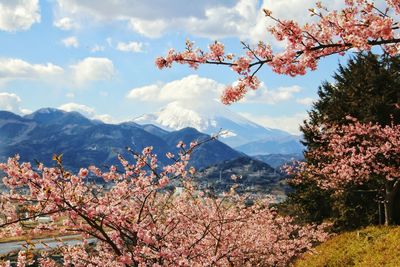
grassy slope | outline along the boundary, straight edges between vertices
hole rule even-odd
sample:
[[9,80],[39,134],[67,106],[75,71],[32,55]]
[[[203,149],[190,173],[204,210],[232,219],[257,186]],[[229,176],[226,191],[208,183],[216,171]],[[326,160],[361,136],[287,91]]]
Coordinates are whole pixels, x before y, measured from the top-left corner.
[[316,247],[314,253],[305,255],[302,259],[298,260],[294,266],[300,267],[333,266],[364,266],[368,267],[381,266],[391,266],[396,267],[400,266],[400,227],[370,227],[356,231],[341,234]]

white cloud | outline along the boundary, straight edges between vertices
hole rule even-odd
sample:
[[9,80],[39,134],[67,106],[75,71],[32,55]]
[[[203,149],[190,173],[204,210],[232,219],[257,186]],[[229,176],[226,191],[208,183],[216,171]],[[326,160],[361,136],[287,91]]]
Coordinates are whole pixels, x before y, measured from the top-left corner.
[[[258,0],[238,0],[234,6],[226,6],[218,5],[211,7],[207,7],[203,17],[189,18],[184,23],[180,22],[181,25],[183,25],[185,30],[196,35],[213,39],[218,39],[226,37],[238,37],[242,39],[249,39],[249,33],[255,24],[255,18],[257,18],[257,14],[262,11],[258,7]],[[177,26],[173,25],[170,25],[170,29]]]
[[301,98],[296,100],[297,103],[307,106],[311,106],[315,100],[313,98],[307,97],[305,98]]
[[197,101],[214,99],[219,97],[225,85],[219,83],[211,79],[200,77],[197,75],[191,75],[178,80],[177,80],[164,84],[154,84],[132,89],[127,95],[127,99],[132,99],[140,101],[157,102],[164,102],[166,103],[174,101],[184,101],[193,100]]
[[58,6],[61,11],[73,14],[81,13],[85,13],[99,19],[109,20],[112,19],[137,18],[146,19],[154,19],[156,18],[165,19],[173,17],[199,17],[204,15],[205,8],[212,6],[218,6],[225,5],[232,6],[235,1],[229,0],[222,4],[220,0],[191,1],[189,5],[186,0],[176,0],[172,1],[156,0],[148,1],[136,0],[124,1],[106,0],[99,1],[87,0],[57,0]]
[[107,114],[103,114],[99,115],[95,115],[93,118],[94,119],[102,121],[105,123],[111,124],[116,123],[117,123],[113,117],[111,115]]
[[145,36],[153,38],[158,37],[167,32],[186,31],[190,33],[211,38],[220,38],[230,36],[237,36],[247,32],[250,27],[255,24],[255,18],[260,11],[258,0],[235,0],[223,1],[213,0],[193,1],[189,4],[184,0],[177,0],[170,2],[159,0],[152,1],[151,3],[138,0],[128,1],[119,1],[117,6],[113,0],[105,0],[100,3],[87,0],[58,0],[58,6],[59,12],[69,16],[84,17],[92,17],[92,21],[105,22],[112,20],[126,22],[132,30]]
[[[33,64],[20,59],[10,58],[0,58],[0,82],[5,83],[14,80],[34,80],[58,85],[79,86],[91,81],[108,80],[112,79],[115,74],[114,66],[111,60],[107,58],[87,57],[73,65],[70,65],[68,71],[64,71],[62,67],[50,63],[42,64]],[[72,80],[75,83],[71,83]]]
[[101,51],[104,51],[105,49],[105,47],[97,44],[95,44],[91,49],[90,51],[93,53]]
[[69,112],[74,111],[81,113],[81,114],[90,119],[95,119],[100,120],[106,123],[115,123],[114,119],[109,115],[107,114],[96,114],[96,112],[94,108],[89,107],[85,105],[72,102],[59,106],[59,109]]
[[67,93],[65,96],[68,98],[74,98],[75,96],[75,94],[71,92]]
[[[226,86],[212,79],[200,77],[197,75],[191,75],[178,80],[177,80],[164,84],[153,84],[133,89],[127,94],[127,98],[148,102],[162,102],[166,103],[174,101],[198,101],[214,99],[218,99]],[[275,104],[289,100],[293,98],[295,94],[301,91],[301,87],[296,85],[287,87],[281,87],[274,90],[271,90],[262,85],[258,90],[252,90],[248,92],[244,99],[239,102],[242,103],[252,103]]]
[[27,30],[35,23],[39,23],[41,18],[40,14],[39,1],[37,0],[15,0],[11,1],[0,1],[0,30],[12,32],[23,30]]
[[51,63],[43,64],[32,64],[28,62],[24,61],[20,59],[10,58],[0,58],[0,79],[5,81],[19,79],[41,79],[45,80],[53,77],[57,77],[65,72],[62,67],[55,65]]
[[239,114],[265,127],[280,129],[296,135],[301,134],[299,127],[303,122],[304,119],[308,118],[308,115],[305,113],[297,113],[291,116],[279,116],[275,117],[267,116],[258,116],[253,114],[247,113],[241,113]]
[[28,109],[22,108],[20,109],[21,113],[25,115],[26,114],[30,114],[34,111]]
[[162,86],[158,85],[150,85],[141,87],[131,89],[127,96],[127,98],[147,102],[156,101],[160,101],[159,99],[160,93],[162,89]]
[[58,28],[62,30],[66,30],[66,31],[74,29],[78,29],[80,27],[78,23],[73,20],[72,18],[68,17],[65,17],[61,18],[56,21],[54,21],[53,25]]
[[277,89],[273,90],[267,89],[263,84],[260,88],[256,90],[251,90],[247,93],[245,97],[241,102],[244,103],[258,103],[271,104],[275,104],[289,100],[293,98],[294,94],[301,91],[301,87],[296,85],[287,87],[280,87]]
[[121,42],[120,41],[117,45],[117,50],[125,52],[131,52],[135,53],[144,52],[144,44],[140,42],[133,42],[135,41],[127,43]]
[[72,70],[75,81],[79,84],[84,83],[89,81],[102,80],[111,80],[115,73],[113,62],[107,58],[87,57],[76,64],[70,66]]
[[[111,20],[126,22],[132,30],[145,36],[153,38],[159,37],[168,32],[184,31],[190,34],[215,39],[227,37],[238,37],[244,40],[249,40],[254,43],[259,40],[273,41],[267,34],[267,27],[273,25],[274,21],[265,17],[262,8],[271,9],[275,17],[285,19],[293,19],[302,23],[312,20],[307,9],[315,6],[315,2],[311,1],[297,0],[234,0],[222,1],[214,0],[192,1],[188,4],[185,0],[166,1],[158,0],[147,2],[138,0],[126,1],[118,1],[117,6],[114,0],[93,1],[89,0],[58,0],[58,7],[61,13],[69,14],[72,16],[91,17],[92,21],[107,22]],[[325,0],[324,4],[329,8],[337,8],[343,6],[343,0]]]
[[62,105],[58,107],[60,109],[68,112],[75,111],[80,113],[88,117],[90,117],[94,116],[96,110],[85,105],[84,105],[71,102]]
[[161,37],[163,33],[165,33],[167,27],[169,26],[168,23],[163,20],[159,19],[154,20],[140,19],[136,18],[134,19],[130,19],[129,21],[129,25],[132,30],[138,33],[151,38]]
[[62,40],[62,43],[67,47],[72,47],[77,48],[79,47],[79,43],[78,39],[74,36],[70,36],[72,37],[68,37]]
[[19,96],[13,93],[4,92],[0,92],[0,110],[4,110],[12,112],[18,114],[25,114],[30,113],[30,110],[25,109],[21,108],[21,100]]

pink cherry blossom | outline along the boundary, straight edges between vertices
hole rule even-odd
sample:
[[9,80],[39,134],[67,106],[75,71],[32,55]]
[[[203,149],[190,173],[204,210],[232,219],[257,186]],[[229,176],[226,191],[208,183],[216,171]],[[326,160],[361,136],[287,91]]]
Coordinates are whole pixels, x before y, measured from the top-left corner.
[[[17,157],[11,158],[5,163],[0,164],[0,170],[5,173],[5,185],[11,190],[1,193],[0,200],[3,215],[0,219],[0,236],[7,237],[24,234],[31,235],[53,231],[69,234],[80,234],[83,239],[82,243],[74,245],[59,244],[59,249],[65,266],[176,266],[287,266],[298,256],[310,249],[313,244],[325,240],[328,236],[324,231],[322,226],[307,225],[301,226],[294,224],[291,218],[278,215],[274,209],[270,209],[267,200],[260,199],[252,206],[245,205],[246,196],[235,195],[234,188],[224,197],[211,197],[196,190],[196,185],[191,182],[196,170],[187,166],[191,152],[204,142],[192,142],[189,150],[185,150],[183,142],[179,142],[180,151],[175,162],[159,170],[157,157],[152,152],[152,148],[144,148],[141,154],[129,150],[132,154],[134,162],[129,162],[121,156],[118,157],[123,168],[112,166],[103,171],[94,166],[89,166],[90,174],[83,167],[76,176],[61,166],[49,168],[34,169],[29,163],[20,163]],[[50,216],[52,220],[49,224],[39,224],[33,229],[21,227],[20,222],[41,216]],[[45,253],[36,260],[41,266],[58,266],[49,253]],[[23,250],[18,253],[18,266],[23,266],[33,263],[29,253]],[[86,181],[87,175],[95,175],[104,180],[107,187]],[[179,182],[184,189],[179,192],[174,192],[164,189],[172,182]],[[96,243],[88,248],[89,239],[94,239]],[[18,207],[23,207],[27,212],[21,212]]]
[[[264,15],[275,22],[275,26],[268,29],[278,41],[284,41],[285,49],[273,52],[269,45],[261,41],[255,47],[242,43],[246,52],[242,55],[235,56],[226,52],[223,44],[217,41],[209,45],[209,52],[195,47],[192,42],[186,40],[186,48],[182,53],[171,49],[165,57],[156,58],[156,65],[160,68],[171,67],[173,63],[186,64],[195,69],[201,64],[212,64],[230,67],[238,76],[238,81],[232,85],[228,85],[221,99],[223,103],[228,104],[238,101],[248,92],[247,84],[242,82],[249,77],[255,78],[259,70],[266,65],[270,66],[273,71],[278,73],[292,76],[303,75],[309,70],[316,70],[319,59],[335,54],[344,55],[348,50],[369,51],[374,47],[379,47],[385,52],[391,55],[397,55],[400,51],[399,17],[400,13],[400,5],[399,0],[385,0],[386,6],[381,10],[373,0],[345,0],[345,7],[340,10],[329,10],[318,1],[315,8],[309,9],[310,15],[318,19],[310,23],[301,26],[297,21],[276,19],[270,10],[264,9]],[[259,88],[259,83],[255,83],[253,88]]]
[[[289,167],[288,170],[294,177],[295,181],[300,183],[307,179],[315,180],[320,187],[326,189],[337,189],[339,192],[349,184],[355,185],[364,183],[370,180],[376,180],[381,182],[384,187],[378,189],[384,192],[386,224],[391,224],[391,214],[392,204],[395,196],[400,187],[400,125],[392,125],[382,126],[378,124],[368,123],[363,124],[350,117],[346,117],[350,123],[342,126],[332,125],[325,125],[321,134],[321,138],[320,143],[328,145],[323,145],[309,151],[307,155],[311,160],[300,163],[294,167]],[[321,128],[315,128],[314,131],[321,131]]]

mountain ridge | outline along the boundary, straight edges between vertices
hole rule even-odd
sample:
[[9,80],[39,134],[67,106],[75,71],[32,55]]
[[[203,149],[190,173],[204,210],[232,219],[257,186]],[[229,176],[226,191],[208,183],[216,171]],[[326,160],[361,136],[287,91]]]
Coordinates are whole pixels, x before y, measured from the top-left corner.
[[[139,152],[146,146],[153,146],[161,162],[168,164],[168,160],[165,156],[166,152],[178,153],[176,145],[181,139],[187,142],[197,139],[202,140],[210,137],[193,129],[183,129],[177,132],[163,132],[155,127],[147,126],[143,127],[135,123],[107,124],[91,120],[76,112],[67,112],[54,109],[44,108],[25,116],[13,115],[7,112],[0,113],[0,152],[0,160],[5,161],[7,157],[19,153],[23,161],[41,160],[48,165],[53,163],[51,159],[53,154],[64,153],[65,165],[76,168],[83,167],[93,164],[118,164],[117,153],[126,154],[125,147],[131,147]],[[204,167],[228,159],[244,155],[215,139],[206,143],[194,152],[190,164],[196,167]],[[152,135],[152,131],[159,131]]]

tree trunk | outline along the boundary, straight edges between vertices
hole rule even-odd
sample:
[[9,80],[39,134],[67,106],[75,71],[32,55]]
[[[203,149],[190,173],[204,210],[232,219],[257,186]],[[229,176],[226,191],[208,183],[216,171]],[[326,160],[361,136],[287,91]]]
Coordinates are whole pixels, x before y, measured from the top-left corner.
[[386,194],[384,205],[385,217],[385,226],[392,225],[393,223],[393,203],[388,197]]
[[398,190],[398,181],[394,182],[389,182],[388,180],[385,185],[385,195],[384,206],[385,220],[385,224],[386,226],[391,225],[394,223],[393,216],[393,209],[395,197]]

